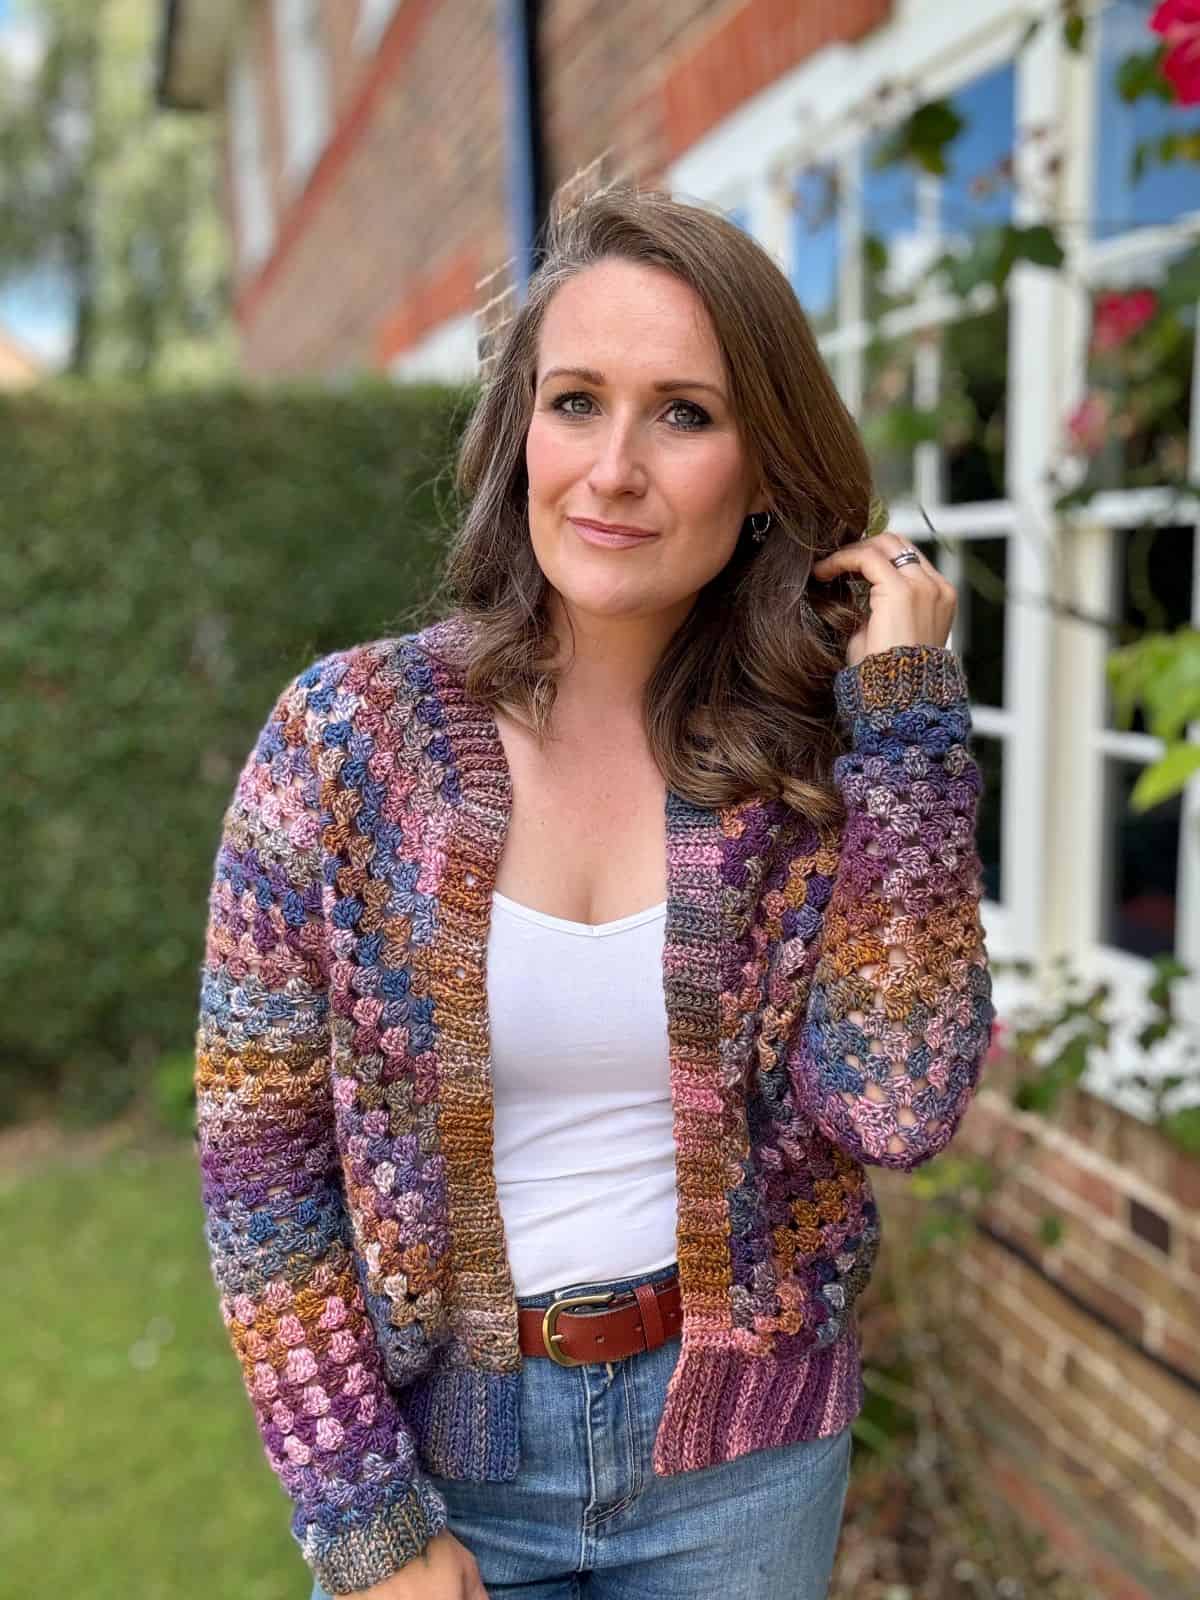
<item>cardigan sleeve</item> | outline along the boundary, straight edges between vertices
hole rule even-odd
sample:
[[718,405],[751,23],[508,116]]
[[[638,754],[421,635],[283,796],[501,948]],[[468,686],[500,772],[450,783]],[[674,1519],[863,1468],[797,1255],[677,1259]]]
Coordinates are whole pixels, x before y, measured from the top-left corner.
[[846,816],[809,996],[789,1058],[789,1073],[801,1108],[833,1143],[861,1162],[909,1170],[938,1153],[952,1137],[969,1103],[988,1046],[994,1012],[980,909],[983,876],[975,838],[982,777],[968,746],[971,725],[964,670],[950,648],[905,645],[870,655],[834,679],[835,704],[850,749],[835,759],[833,777],[845,804]]
[[335,1133],[326,934],[322,913],[320,778],[306,732],[310,690],[320,682],[320,662],[285,687],[244,765],[223,818],[210,895],[195,1046],[197,1140],[205,1234],[222,1317],[248,1393],[267,1458],[293,1505],[291,1530],[316,1580],[333,1595],[368,1587],[394,1573],[446,1524],[446,1504],[419,1466],[413,1440],[386,1380],[383,1361],[358,1278]]

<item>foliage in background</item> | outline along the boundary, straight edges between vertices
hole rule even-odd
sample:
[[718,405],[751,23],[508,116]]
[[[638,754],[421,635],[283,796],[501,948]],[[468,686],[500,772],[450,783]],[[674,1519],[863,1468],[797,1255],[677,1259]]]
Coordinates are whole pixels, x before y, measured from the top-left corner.
[[228,247],[217,201],[219,123],[212,117],[158,111],[152,92],[158,8],[151,0],[16,0],[16,13],[36,23],[42,40],[37,60],[27,75],[0,61],[0,283],[48,270],[67,285],[73,322],[68,369],[74,376],[114,374],[210,377],[233,371],[236,354],[229,313]]
[[0,636],[0,743],[19,755],[0,793],[12,911],[0,947],[0,985],[21,1003],[6,1007],[0,1027],[1,1118],[16,1116],[32,1090],[59,1095],[63,1115],[98,1119],[118,1111],[148,1080],[160,1056],[192,1046],[207,894],[222,813],[258,730],[286,680],[322,652],[407,630],[436,587],[452,495],[447,471],[471,395],[459,389],[395,386],[379,378],[331,392],[317,386],[168,388],[64,383],[0,398],[0,545],[5,551]]

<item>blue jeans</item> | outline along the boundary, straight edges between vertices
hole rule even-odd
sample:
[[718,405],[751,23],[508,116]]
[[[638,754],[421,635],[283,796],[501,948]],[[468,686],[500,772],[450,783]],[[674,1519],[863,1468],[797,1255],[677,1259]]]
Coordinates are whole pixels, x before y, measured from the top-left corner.
[[[826,1600],[841,1523],[852,1452],[852,1427],[830,1437],[756,1450],[728,1462],[665,1477],[655,1476],[651,1463],[653,1441],[681,1341],[675,1337],[654,1350],[612,1362],[563,1368],[549,1359],[527,1358],[522,1366],[520,1472],[512,1482],[475,1482],[430,1475],[447,1502],[450,1530],[474,1555],[490,1600],[766,1600]],[[668,1267],[634,1278],[565,1286],[557,1296],[659,1281],[676,1270]],[[546,1307],[555,1293],[520,1298],[521,1305]],[[310,1600],[330,1600],[318,1585]]]

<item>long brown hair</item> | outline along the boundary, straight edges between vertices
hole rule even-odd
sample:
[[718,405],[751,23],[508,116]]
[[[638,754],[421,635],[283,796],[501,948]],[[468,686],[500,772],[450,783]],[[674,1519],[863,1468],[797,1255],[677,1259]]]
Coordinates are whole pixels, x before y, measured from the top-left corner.
[[464,431],[455,480],[468,509],[451,543],[442,581],[457,614],[474,624],[462,658],[467,692],[523,721],[541,739],[548,736],[557,683],[545,577],[535,558],[528,523],[524,444],[533,409],[539,331],[547,305],[564,282],[589,266],[614,257],[666,269],[693,288],[709,312],[722,353],[742,442],[761,477],[773,518],[764,543],[754,544],[746,527],[726,567],[705,585],[644,687],[644,717],[649,746],[669,787],[695,803],[711,807],[776,796],[818,823],[836,822],[843,811],[831,778],[832,759],[842,749],[831,690],[850,635],[863,619],[861,588],[843,578],[809,587],[812,562],[866,533],[872,509],[871,472],[857,429],[839,395],[788,280],[761,246],[718,211],[617,183],[550,217],[541,264],[496,348],[491,372]]

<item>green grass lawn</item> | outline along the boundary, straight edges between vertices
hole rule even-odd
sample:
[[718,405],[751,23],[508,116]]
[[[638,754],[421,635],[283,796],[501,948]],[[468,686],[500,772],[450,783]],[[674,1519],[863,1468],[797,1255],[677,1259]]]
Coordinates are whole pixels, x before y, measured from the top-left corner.
[[267,1464],[219,1313],[203,1240],[198,1167],[190,1144],[134,1140],[91,1160],[52,1159],[27,1171],[0,1172],[0,1238],[4,1240],[3,1294],[0,1298],[0,1525],[4,1593],[112,1600],[307,1600],[312,1581],[288,1530],[291,1505]]

